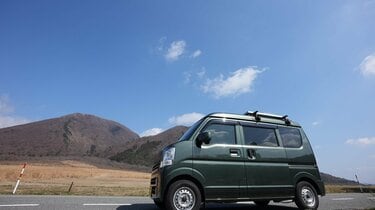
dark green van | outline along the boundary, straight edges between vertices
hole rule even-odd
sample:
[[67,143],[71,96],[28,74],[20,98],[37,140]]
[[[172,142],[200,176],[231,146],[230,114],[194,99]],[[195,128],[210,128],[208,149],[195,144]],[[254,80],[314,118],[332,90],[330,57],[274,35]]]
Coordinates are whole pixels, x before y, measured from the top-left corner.
[[284,116],[255,112],[248,112],[243,115],[223,113],[214,113],[206,116],[197,122],[175,143],[165,148],[162,153],[160,162],[153,167],[152,171],[150,192],[155,204],[166,209],[185,210],[196,210],[200,208],[202,203],[213,202],[229,202],[254,201],[256,205],[265,206],[271,201],[278,202],[293,199],[300,209],[317,209],[319,204],[319,195],[324,196],[325,190],[313,152],[307,137],[300,125]]

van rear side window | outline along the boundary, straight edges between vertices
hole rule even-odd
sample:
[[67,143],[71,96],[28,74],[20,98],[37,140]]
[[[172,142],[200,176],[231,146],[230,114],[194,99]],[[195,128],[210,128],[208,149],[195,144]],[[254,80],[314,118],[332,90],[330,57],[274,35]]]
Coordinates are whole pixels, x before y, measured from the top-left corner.
[[295,128],[287,128],[281,127],[280,126],[279,131],[283,144],[283,146],[287,148],[298,148],[302,146],[302,140],[301,135],[299,130]]
[[246,145],[263,146],[276,147],[278,146],[276,138],[275,130],[273,129],[268,128],[252,127],[244,126],[243,128],[244,132],[245,142]]

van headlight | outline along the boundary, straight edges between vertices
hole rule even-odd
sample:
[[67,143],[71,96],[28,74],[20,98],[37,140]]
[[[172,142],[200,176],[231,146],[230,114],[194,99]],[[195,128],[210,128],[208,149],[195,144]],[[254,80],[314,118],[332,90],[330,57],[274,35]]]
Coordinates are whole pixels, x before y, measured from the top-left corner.
[[172,165],[173,163],[173,162],[175,155],[175,149],[176,148],[172,147],[170,148],[169,148],[163,151],[163,155],[162,160],[160,164],[160,168],[162,168],[166,166]]

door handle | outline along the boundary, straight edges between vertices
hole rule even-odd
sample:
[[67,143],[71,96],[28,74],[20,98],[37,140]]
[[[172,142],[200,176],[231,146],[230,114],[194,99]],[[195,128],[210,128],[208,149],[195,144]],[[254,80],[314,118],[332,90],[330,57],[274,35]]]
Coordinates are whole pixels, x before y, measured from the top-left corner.
[[231,148],[229,151],[230,151],[230,156],[233,157],[240,157],[240,149]]
[[248,155],[248,159],[253,160],[257,159],[256,158],[256,151],[253,149],[248,149],[247,151]]

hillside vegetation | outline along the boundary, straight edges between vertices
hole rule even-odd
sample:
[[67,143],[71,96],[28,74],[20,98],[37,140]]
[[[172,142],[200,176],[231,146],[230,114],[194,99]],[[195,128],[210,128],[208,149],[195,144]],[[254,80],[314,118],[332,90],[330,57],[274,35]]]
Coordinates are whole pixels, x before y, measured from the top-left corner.
[[129,164],[134,164],[138,165],[151,166],[160,160],[161,154],[162,149],[166,146],[175,142],[179,139],[188,128],[183,126],[177,126],[166,131],[154,136],[144,137],[136,141],[129,144],[128,149],[125,150],[110,157],[111,160],[128,163]]

